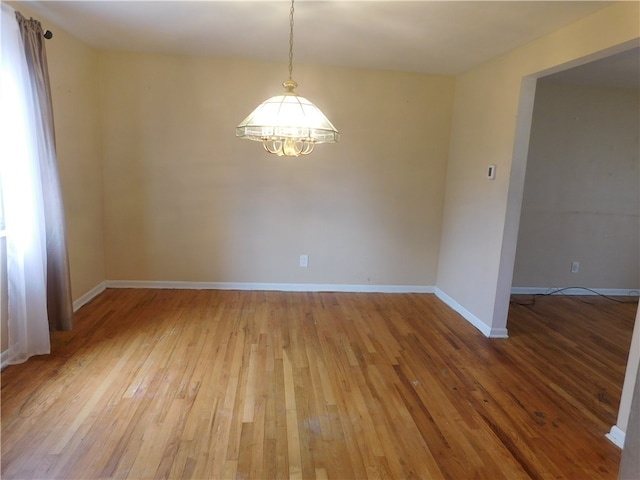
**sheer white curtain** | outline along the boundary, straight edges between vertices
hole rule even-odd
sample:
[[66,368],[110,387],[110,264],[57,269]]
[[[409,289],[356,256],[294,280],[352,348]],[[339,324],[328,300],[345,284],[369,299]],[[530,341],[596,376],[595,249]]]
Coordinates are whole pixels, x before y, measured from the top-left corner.
[[8,337],[9,342],[8,363],[22,363],[31,356],[50,353],[49,322],[47,312],[47,270],[44,208],[39,161],[39,146],[44,141],[39,109],[34,103],[35,96],[31,84],[21,36],[14,9],[1,2],[0,111],[0,186],[3,199],[5,223],[7,235],[8,319]]

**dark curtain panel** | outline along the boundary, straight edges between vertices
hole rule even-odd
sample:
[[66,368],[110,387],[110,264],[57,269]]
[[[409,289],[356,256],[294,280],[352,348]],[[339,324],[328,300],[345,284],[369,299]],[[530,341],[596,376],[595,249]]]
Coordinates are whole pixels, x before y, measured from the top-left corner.
[[47,252],[47,307],[50,330],[71,330],[73,326],[73,312],[66,238],[64,210],[56,155],[54,121],[47,60],[42,27],[39,21],[25,18],[21,13],[15,12],[22,36],[32,85],[37,97],[33,100],[40,113],[45,141],[40,147],[40,166],[45,214],[45,224]]

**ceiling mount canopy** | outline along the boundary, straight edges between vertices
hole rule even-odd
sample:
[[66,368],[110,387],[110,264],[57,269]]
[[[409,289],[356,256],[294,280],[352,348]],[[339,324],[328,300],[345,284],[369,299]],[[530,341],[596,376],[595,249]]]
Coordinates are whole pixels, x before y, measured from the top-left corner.
[[266,100],[260,105],[236,127],[236,136],[255,141],[261,141],[267,152],[281,156],[297,156],[311,153],[316,143],[334,143],[339,141],[339,133],[336,129],[320,110],[311,102],[305,98],[298,95],[294,90],[298,85],[292,78],[293,64],[293,32],[294,0],[292,0],[290,11],[289,79],[283,83],[285,90],[283,94],[272,97]]

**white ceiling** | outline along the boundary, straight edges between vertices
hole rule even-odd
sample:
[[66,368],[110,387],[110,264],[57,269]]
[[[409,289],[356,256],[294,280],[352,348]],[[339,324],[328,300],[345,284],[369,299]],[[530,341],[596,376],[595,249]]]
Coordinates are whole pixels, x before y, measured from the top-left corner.
[[[610,2],[580,1],[324,1],[298,0],[295,5],[295,30],[294,63],[307,63],[442,74],[457,74],[542,36],[608,5]],[[39,15],[44,27],[51,21],[96,48],[103,49],[176,54],[217,56],[287,62],[289,43],[289,1],[184,1],[29,1],[11,3],[18,9],[23,2]]]

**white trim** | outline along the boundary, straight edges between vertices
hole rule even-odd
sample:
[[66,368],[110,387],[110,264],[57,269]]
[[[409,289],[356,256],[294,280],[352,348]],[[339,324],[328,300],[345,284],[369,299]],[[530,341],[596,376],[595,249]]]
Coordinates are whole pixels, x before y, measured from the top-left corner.
[[73,311],[76,312],[83,306],[88,303],[96,297],[106,290],[107,286],[105,281],[100,283],[73,302]]
[[580,295],[584,296],[591,295],[622,296],[638,296],[640,293],[640,289],[622,289],[600,288],[591,288],[587,289],[579,287],[557,287],[511,287],[511,294],[551,294],[564,295]]
[[451,297],[439,288],[435,287],[435,292],[436,296],[458,313],[487,337],[492,338],[508,338],[508,332],[506,328],[492,328],[485,323],[461,305]]
[[625,432],[620,429],[617,425],[613,425],[609,433],[604,436],[617,446],[622,449],[624,449],[625,436],[626,436]]
[[508,328],[493,328],[493,326],[490,330],[490,334],[487,336],[490,338],[501,339],[505,339],[509,338],[508,332]]
[[434,293],[436,289],[432,286],[408,285],[373,285],[339,284],[301,284],[267,283],[223,282],[196,282],[174,281],[139,281],[117,280],[109,280],[105,282],[106,288],[142,288],[165,289],[202,289],[225,290],[252,290],[306,292],[341,292],[364,293]]
[[0,353],[0,370],[4,370],[8,365],[8,361],[9,351],[8,349]]

